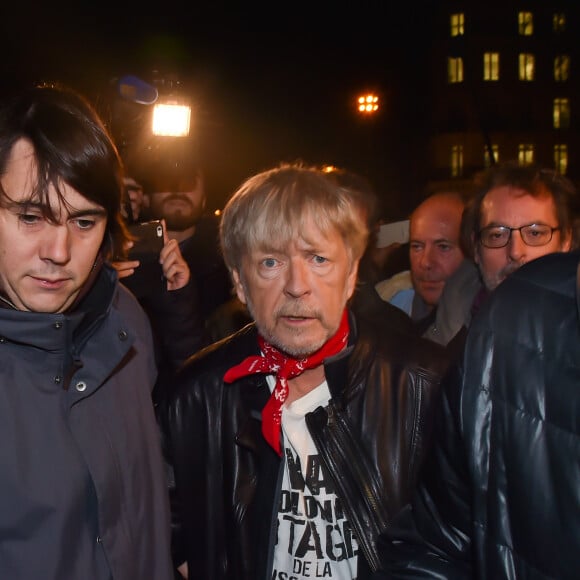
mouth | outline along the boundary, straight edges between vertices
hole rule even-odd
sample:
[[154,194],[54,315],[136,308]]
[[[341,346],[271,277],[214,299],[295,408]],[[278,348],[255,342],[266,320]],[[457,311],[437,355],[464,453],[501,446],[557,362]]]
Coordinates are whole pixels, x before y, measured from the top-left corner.
[[278,318],[288,324],[296,325],[300,324],[304,324],[315,320],[315,317],[311,316],[307,316],[291,314],[281,314]]
[[426,288],[432,289],[439,288],[442,283],[441,281],[431,281],[423,280],[422,282],[421,280],[421,285]]
[[165,204],[169,206],[173,206],[172,205],[180,207],[183,206],[189,207],[190,203],[188,199],[182,198],[170,198],[165,201]]
[[45,289],[52,290],[56,290],[62,288],[67,281],[67,278],[52,279],[33,276],[32,279],[41,287]]

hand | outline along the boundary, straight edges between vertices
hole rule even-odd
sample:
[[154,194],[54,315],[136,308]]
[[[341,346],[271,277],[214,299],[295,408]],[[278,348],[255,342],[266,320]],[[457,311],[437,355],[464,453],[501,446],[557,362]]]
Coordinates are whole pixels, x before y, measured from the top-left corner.
[[[119,279],[125,278],[133,274],[135,270],[141,263],[137,260],[128,260],[126,261],[112,261],[111,264],[114,269],[118,272]],[[125,246],[125,250],[129,250],[134,244],[132,241],[128,241]]]
[[177,569],[178,571],[184,579],[188,579],[188,565],[186,561],[185,563],[181,564]]
[[162,266],[164,276],[167,281],[167,289],[170,291],[180,289],[187,285],[190,279],[190,270],[188,264],[183,258],[177,240],[168,238],[164,222],[164,245],[160,254],[160,263]]

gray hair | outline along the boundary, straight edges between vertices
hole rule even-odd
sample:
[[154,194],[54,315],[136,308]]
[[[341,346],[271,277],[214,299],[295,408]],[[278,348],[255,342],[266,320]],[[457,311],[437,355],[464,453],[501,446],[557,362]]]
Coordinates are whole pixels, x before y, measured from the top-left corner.
[[359,260],[365,249],[368,237],[368,229],[365,219],[365,212],[359,196],[353,190],[341,186],[326,176],[322,170],[297,163],[281,165],[248,178],[231,197],[224,210],[220,227],[220,241],[225,262],[229,269],[239,271],[243,256],[257,248],[283,249],[293,240],[302,235],[304,225],[310,217],[323,233],[338,231],[343,239],[353,262]]

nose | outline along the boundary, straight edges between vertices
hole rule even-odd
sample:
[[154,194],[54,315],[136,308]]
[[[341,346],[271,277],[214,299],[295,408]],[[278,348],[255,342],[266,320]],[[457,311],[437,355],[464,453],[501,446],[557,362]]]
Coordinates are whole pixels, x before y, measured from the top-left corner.
[[40,259],[52,262],[56,264],[66,264],[70,259],[70,234],[67,226],[62,224],[51,224],[46,229],[46,234],[42,241],[40,249]]
[[288,266],[285,287],[285,293],[294,298],[301,297],[309,292],[310,288],[308,277],[308,266],[301,260],[290,260]]
[[420,262],[420,266],[424,269],[429,269],[432,267],[433,259],[432,261],[433,255],[433,249],[429,246],[425,246],[421,253]]
[[517,230],[513,230],[508,244],[508,253],[510,258],[514,261],[519,261],[526,253],[526,245],[521,235],[521,231]]

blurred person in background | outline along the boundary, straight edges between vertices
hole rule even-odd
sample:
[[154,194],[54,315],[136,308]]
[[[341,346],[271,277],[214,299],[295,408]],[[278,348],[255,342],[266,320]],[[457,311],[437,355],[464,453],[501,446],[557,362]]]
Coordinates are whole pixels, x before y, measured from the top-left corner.
[[[178,240],[170,238],[165,224],[162,219],[163,237],[160,250],[155,249],[132,256],[115,257],[111,263],[118,273],[120,281],[133,292],[148,315],[153,329],[156,360],[159,373],[158,384],[152,394],[156,402],[159,390],[187,358],[205,344],[205,335],[197,288],[191,280],[191,271],[181,252]],[[129,227],[149,221],[146,213],[147,199],[144,195],[143,186],[132,177],[124,177],[125,192],[123,216]],[[133,240],[126,243],[126,250],[130,251],[134,245]]]
[[174,153],[166,159],[159,157],[145,168],[141,177],[145,194],[144,206],[148,219],[164,219],[169,238],[177,240],[183,257],[189,266],[193,283],[199,298],[200,310],[203,320],[207,320],[218,306],[228,301],[233,295],[230,277],[219,249],[219,218],[213,214],[206,212],[207,199],[203,172],[194,154],[186,151]]
[[414,321],[418,332],[422,333],[434,319],[437,306],[447,280],[457,269],[465,257],[460,242],[460,231],[462,215],[465,205],[459,194],[442,192],[433,194],[420,203],[411,214],[409,222],[409,252],[410,270],[396,275],[392,278],[377,283],[375,287],[380,296],[405,312]]
[[140,222],[143,208],[144,194],[142,185],[133,178],[129,176],[125,176],[123,180],[125,196],[123,211],[123,215],[129,224]]
[[462,238],[468,257],[448,280],[440,299],[435,319],[423,336],[459,352],[472,317],[491,292],[512,273],[524,264],[548,253],[568,251],[572,244],[572,225],[571,202],[577,195],[574,185],[566,178],[553,170],[507,162],[493,166],[475,178],[475,192],[466,209],[462,225]]

